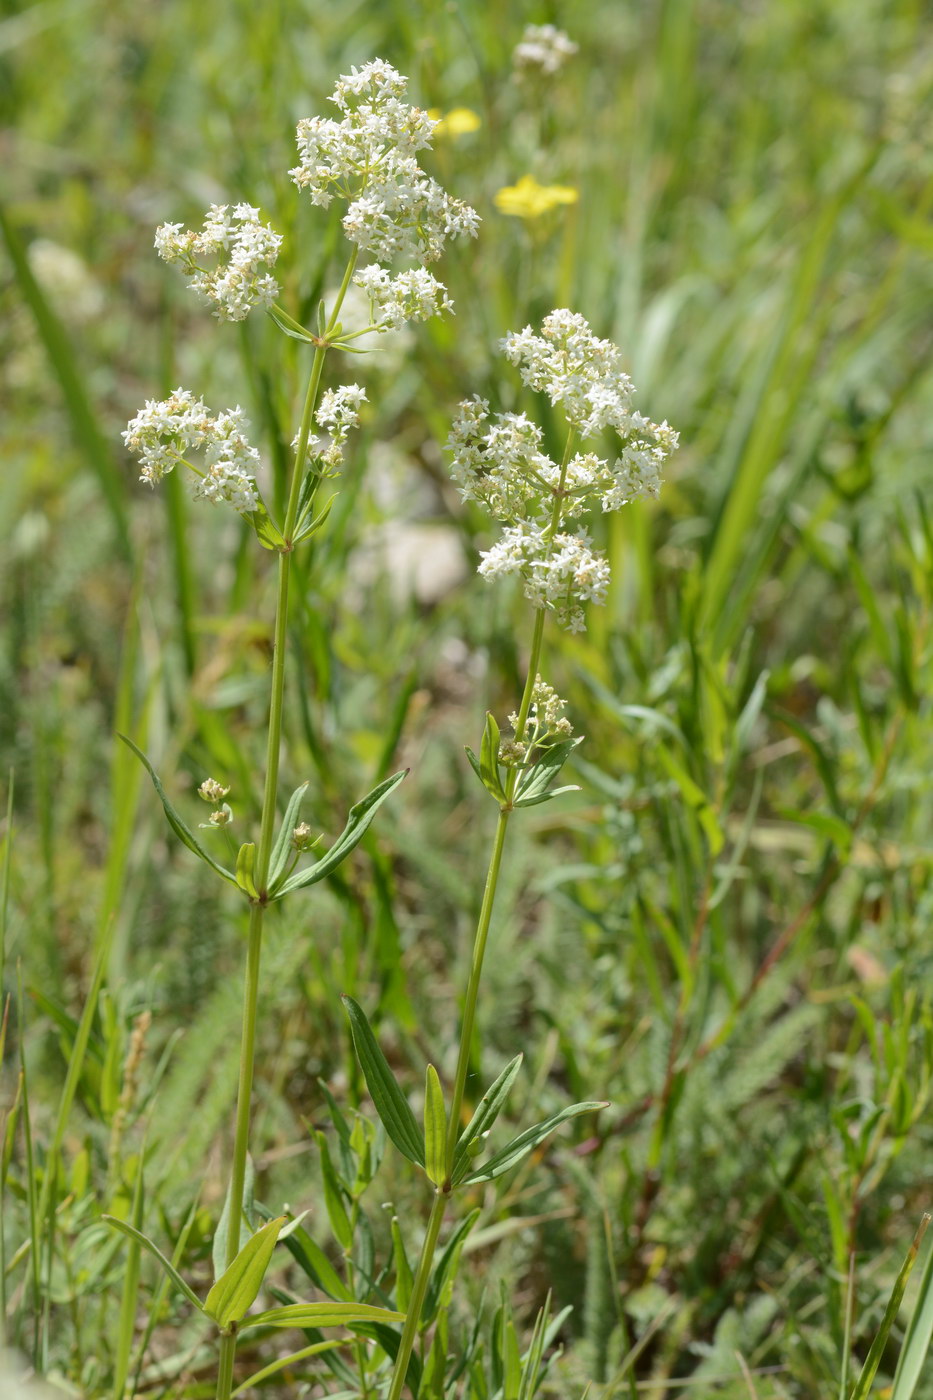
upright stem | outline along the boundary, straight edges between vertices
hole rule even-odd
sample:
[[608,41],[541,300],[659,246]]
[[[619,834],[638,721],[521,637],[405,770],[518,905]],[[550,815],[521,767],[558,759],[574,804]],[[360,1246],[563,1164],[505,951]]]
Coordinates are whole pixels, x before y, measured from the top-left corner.
[[[225,1268],[230,1266],[239,1252],[240,1235],[250,1130],[263,924],[268,876],[276,823],[278,780],[283,720],[290,569],[292,557],[291,537],[296,525],[302,483],[307,467],[307,447],[327,349],[327,338],[334,329],[356,264],[356,249],[348,263],[322,342],[316,346],[303,407],[294,467],[282,533],[287,545],[279,552],[272,672],[264,790],[254,882],[260,896],[250,907],[234,1148],[228,1199],[228,1232],[225,1251]],[[237,1335],[233,1333],[221,1337],[216,1400],[230,1400]]]
[[404,1326],[387,1400],[399,1400],[405,1380],[418,1329],[431,1268],[448,1198],[447,1194],[437,1190],[434,1200],[421,1253],[415,1274]]
[[[415,1277],[387,1400],[399,1400],[420,1321],[422,1307],[448,1195],[468,1071],[481,976],[509,820],[519,770],[513,767],[508,774],[505,787],[506,800],[500,807],[474,943],[470,973],[465,997],[454,1086],[448,1117],[447,1180],[436,1195]],[[516,738],[521,739],[524,734],[531,708],[543,643],[546,611],[542,608],[536,611],[527,673],[516,725]],[[571,429],[566,443],[549,526],[549,533],[552,537],[560,524],[566,475],[576,435]]]

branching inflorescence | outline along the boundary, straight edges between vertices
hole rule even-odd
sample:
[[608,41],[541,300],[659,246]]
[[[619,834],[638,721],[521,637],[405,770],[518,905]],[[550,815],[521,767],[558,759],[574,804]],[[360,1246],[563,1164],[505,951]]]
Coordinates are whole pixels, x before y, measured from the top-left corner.
[[[322,208],[338,197],[348,203],[342,226],[352,247],[336,300],[320,310],[314,334],[275,302],[280,290],[272,272],[283,241],[249,204],[212,206],[199,234],[165,223],[155,237],[160,256],[180,266],[222,321],[241,321],[258,305],[287,335],[314,347],[283,518],[274,522],[256,484],[260,456],[245,437],[246,420],[240,407],[216,415],[183,387],[161,402],[149,401],[123,433],[126,446],[141,459],[141,479],[153,487],[179,463],[194,473],[196,496],[231,505],[249,521],[263,546],[279,554],[263,805],[257,840],[240,844],[232,870],[213,857],[174,809],[146,756],[136,750],[154,781],[170,823],[185,845],[249,900],[249,926],[238,1093],[226,1226],[215,1241],[216,1282],[203,1302],[188,1288],[187,1297],[220,1331],[216,1400],[231,1400],[238,1331],[244,1325],[404,1324],[384,1353],[388,1400],[400,1400],[428,1303],[434,1256],[452,1192],[497,1178],[570,1118],[600,1109],[599,1101],[571,1104],[527,1129],[483,1162],[487,1137],[521,1064],[518,1055],[488,1088],[464,1127],[480,983],[508,824],[513,814],[575,789],[555,784],[577,744],[562,700],[538,673],[546,613],[574,632],[584,628],[584,604],[605,599],[610,569],[582,523],[597,503],[604,512],[658,492],[663,465],[678,441],[666,423],[657,426],[632,408],[633,389],[612,343],[595,337],[582,316],[556,309],[536,334],[530,327],[503,340],[502,350],[529,389],[546,394],[567,420],[568,440],[560,463],[546,455],[542,429],[523,413],[491,415],[480,398],[463,403],[452,429],[453,474],[464,499],[483,503],[504,526],[501,538],[481,556],[480,573],[489,578],[517,574],[536,613],[524,691],[505,736],[490,713],[478,756],[468,749],[468,759],[499,811],[464,997],[456,1069],[448,1101],[437,1070],[428,1064],[422,1129],[358,1005],[345,997],[361,1068],[389,1140],[428,1178],[435,1194],[416,1269],[397,1291],[401,1311],[384,1308],[385,1292],[370,1290],[369,1269],[359,1275],[361,1294],[340,1302],[308,1302],[247,1317],[286,1221],[281,1215],[260,1226],[247,1208],[247,1173],[264,914],[268,906],[323,879],[350,854],[404,773],[396,773],[351,807],[346,828],[311,866],[304,861],[321,839],[298,817],[307,782],[293,792],[279,818],[278,773],[282,743],[290,569],[295,548],[327,522],[328,502],[315,516],[312,506],[317,486],[341,467],[348,432],[357,425],[367,396],[357,384],[321,388],[325,353],[364,335],[453,310],[445,286],[424,266],[438,258],[448,237],[474,236],[479,217],[419,168],[416,154],[430,144],[434,123],[427,113],[403,103],[407,80],[379,59],[340,79],[332,96],[339,118],[309,118],[298,125],[299,162],[291,177]],[[228,787],[211,777],[197,791],[214,808],[201,830],[221,829],[232,843]],[[340,324],[341,305],[353,281],[368,296],[373,324],[351,333]],[[545,56],[533,60],[546,71],[570,51],[565,37],[545,26],[536,37]],[[586,444],[608,430],[620,443],[611,461]],[[231,1223],[245,1217],[251,1232],[245,1244]],[[469,1215],[451,1239],[465,1238]],[[357,271],[361,252],[372,260]]]
[[[500,346],[506,358],[518,368],[525,386],[546,394],[554,407],[561,407],[569,428],[565,458],[559,465],[543,452],[543,431],[524,414],[505,413],[489,416],[489,402],[478,398],[462,402],[447,445],[453,454],[452,473],[463,499],[480,502],[506,527],[500,540],[483,553],[479,571],[487,580],[515,574],[522,578],[525,596],[536,608],[553,610],[560,624],[571,631],[585,630],[583,602],[604,602],[609,580],[609,563],[593,546],[589,533],[577,521],[597,505],[606,513],[637,499],[658,496],[662,467],[677,445],[677,433],[665,422],[656,424],[632,408],[634,387],[620,366],[620,352],[611,342],[594,337],[584,317],[560,308],[545,318],[539,335],[530,327],[505,337]],[[622,441],[613,461],[592,451],[573,453],[575,446],[608,430]]]

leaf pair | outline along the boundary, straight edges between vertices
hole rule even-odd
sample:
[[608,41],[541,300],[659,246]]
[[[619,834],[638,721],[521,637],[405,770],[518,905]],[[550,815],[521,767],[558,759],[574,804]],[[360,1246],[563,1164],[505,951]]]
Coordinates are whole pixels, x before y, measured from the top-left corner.
[[[293,831],[307,783],[300,785],[290,798],[282,824],[271,853],[268,880],[267,901],[275,902],[294,890],[315,884],[332,873],[359,843],[372,821],[378,808],[407,775],[408,770],[403,770],[385,780],[351,808],[345,828],[333,845],[315,864],[286,875]],[[255,844],[246,842],[239,850],[235,873],[222,866],[202,845],[169,800],[158,776],[146,756],[131,739],[121,733],[120,738],[137,756],[150,776],[171,828],[187,848],[225,880],[241,889],[250,899],[260,898],[255,879]]]
[[286,1224],[286,1216],[280,1216],[268,1222],[247,1240],[231,1264],[216,1281],[203,1303],[154,1243],[132,1225],[106,1214],[103,1219],[148,1251],[159,1263],[173,1284],[201,1312],[225,1332],[241,1326],[322,1327],[378,1322],[384,1323],[404,1321],[404,1314],[355,1302],[301,1303],[273,1309],[246,1317],[257,1296],[270,1263],[275,1246]]
[[509,798],[503,778],[503,770],[508,771],[499,761],[501,731],[493,715],[487,712],[479,759],[468,746],[465,751],[472,768],[483,785],[502,807],[522,808],[540,804],[564,793],[579,790],[578,785],[566,785],[556,789],[550,786],[573,751],[581,741],[582,737],[563,740],[542,749],[539,756],[525,766],[518,768],[511,799]]
[[[373,1102],[389,1138],[407,1159],[423,1169],[437,1187],[447,1184],[446,1156],[448,1127],[440,1082],[433,1066],[428,1066],[425,1106],[425,1130],[420,1127],[375,1038],[364,1012],[350,996],[342,998],[348,1014],[356,1053]],[[560,1124],[582,1113],[605,1107],[605,1102],[591,1101],[571,1105],[521,1133],[478,1169],[470,1170],[474,1154],[500,1114],[522,1062],[521,1054],[511,1061],[482,1098],[469,1124],[460,1136],[455,1147],[448,1185],[473,1184],[495,1179],[523,1159]]]

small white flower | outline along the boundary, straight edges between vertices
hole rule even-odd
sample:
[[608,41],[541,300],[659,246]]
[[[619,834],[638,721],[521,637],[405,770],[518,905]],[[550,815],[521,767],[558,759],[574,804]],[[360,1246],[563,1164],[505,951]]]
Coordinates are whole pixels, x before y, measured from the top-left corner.
[[[201,399],[196,399],[189,391],[179,388],[165,401],[147,401],[144,408],[128,425],[123,435],[127,449],[141,459],[140,479],[153,487],[180,462],[188,465],[197,477],[194,494],[216,503],[228,502],[240,511],[252,511],[260,503],[255,474],[260,462],[259,452],[250,445],[245,435],[248,421],[239,406],[214,417]],[[186,459],[191,450],[203,453],[203,471]]]
[[579,46],[564,32],[552,24],[538,25],[529,24],[525,28],[522,39],[513,52],[513,63],[516,70],[537,69],[543,74],[551,75],[557,72],[567,60],[577,53]]
[[199,796],[205,801],[212,804],[216,804],[229,794],[230,788],[211,778],[207,778],[197,789]]
[[214,304],[214,315],[223,320],[239,321],[244,319],[254,305],[271,306],[279,292],[278,283],[267,269],[275,264],[283,238],[259,221],[259,210],[247,204],[236,204],[231,211],[228,205],[211,205],[200,233],[184,229],[181,224],[165,223],[156,230],[155,247],[165,262],[180,264],[191,286]]
[[453,311],[453,305],[443,284],[424,268],[419,267],[399,274],[392,278],[386,269],[377,264],[370,264],[354,277],[355,284],[364,290],[369,297],[374,321],[380,329],[398,328],[409,321],[422,321],[446,311]]
[[528,327],[505,338],[501,347],[528,387],[547,394],[554,405],[561,407],[576,436],[587,437],[610,427],[623,440],[614,464],[592,452],[576,453],[559,465],[543,451],[543,431],[524,414],[504,413],[490,419],[488,402],[477,397],[461,403],[446,447],[452,454],[452,475],[463,499],[482,503],[507,526],[500,540],[482,554],[479,572],[488,579],[521,574],[525,596],[535,607],[553,610],[561,624],[573,631],[585,630],[583,603],[605,601],[610,568],[583,528],[571,533],[564,527],[597,506],[610,512],[635,499],[659,495],[662,466],[677,446],[677,433],[666,423],[656,424],[631,408],[634,387],[619,366],[620,352],[611,342],[594,337],[584,317],[559,308],[545,318],[540,335]]
[[315,415],[318,424],[329,431],[330,442],[318,455],[330,474],[337,471],[343,460],[343,448],[350,430],[360,425],[360,410],[367,397],[363,388],[355,384],[348,384],[324,391]]
[[473,209],[448,195],[417,163],[417,152],[430,145],[434,122],[424,110],[403,103],[408,81],[384,60],[377,59],[339,79],[332,98],[342,115],[340,120],[315,117],[300,120],[297,130],[299,164],[290,173],[296,185],[309,191],[313,203],[327,208],[335,196],[348,200],[348,209],[342,223],[347,237],[383,264],[401,256],[424,264],[440,257],[446,237],[474,236],[480,219]]

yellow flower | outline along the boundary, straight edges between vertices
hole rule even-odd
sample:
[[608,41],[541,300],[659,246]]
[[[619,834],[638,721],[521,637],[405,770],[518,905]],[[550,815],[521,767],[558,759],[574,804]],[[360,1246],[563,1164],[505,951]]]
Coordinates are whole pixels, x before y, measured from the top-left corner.
[[561,205],[569,205],[578,202],[579,194],[577,188],[560,185],[541,185],[530,173],[521,177],[515,185],[501,188],[494,197],[494,205],[504,214],[525,219],[535,219]]
[[434,137],[455,139],[475,131],[481,126],[481,120],[478,114],[471,109],[458,106],[443,116],[438,108],[429,109],[428,114],[436,123],[433,132]]

